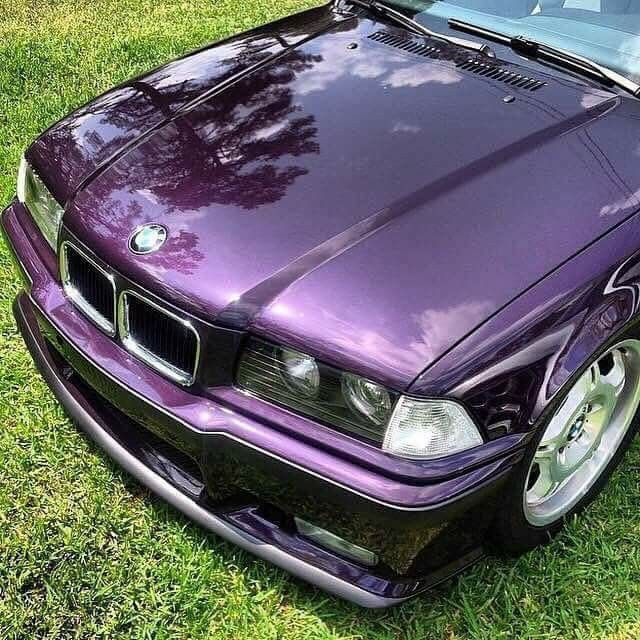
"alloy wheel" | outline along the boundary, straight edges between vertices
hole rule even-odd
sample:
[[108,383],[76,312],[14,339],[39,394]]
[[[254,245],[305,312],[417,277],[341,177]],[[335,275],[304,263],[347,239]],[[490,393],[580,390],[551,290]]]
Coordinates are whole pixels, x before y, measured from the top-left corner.
[[590,366],[571,388],[563,402],[549,421],[532,460],[524,490],[524,514],[530,524],[541,527],[548,526],[570,512],[588,492],[604,471],[624,440],[640,403],[640,340],[627,340],[614,346]]

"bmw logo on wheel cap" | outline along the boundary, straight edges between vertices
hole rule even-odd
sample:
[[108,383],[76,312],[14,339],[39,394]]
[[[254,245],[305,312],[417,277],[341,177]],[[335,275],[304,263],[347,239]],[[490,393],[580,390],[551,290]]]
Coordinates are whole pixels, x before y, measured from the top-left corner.
[[157,224],[147,224],[137,229],[130,238],[129,243],[129,248],[133,253],[141,255],[152,253],[160,249],[167,239],[167,231],[164,226]]

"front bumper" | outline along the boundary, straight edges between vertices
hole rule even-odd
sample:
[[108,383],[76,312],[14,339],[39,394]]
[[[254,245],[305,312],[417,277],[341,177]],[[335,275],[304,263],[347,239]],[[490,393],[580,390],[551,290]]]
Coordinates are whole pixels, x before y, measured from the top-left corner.
[[[219,389],[210,397],[200,397],[175,386],[140,363],[78,313],[65,298],[45,254],[21,219],[16,203],[4,212],[1,225],[29,291],[20,295],[13,306],[18,326],[40,371],[62,404],[86,433],[131,474],[199,524],[260,557],[329,592],[366,607],[384,607],[396,604],[453,575],[480,557],[482,537],[492,517],[496,493],[520,459],[525,441],[505,440],[485,453],[485,458],[461,460],[458,474],[444,468],[441,479],[428,476],[433,470],[421,468],[413,478],[408,465],[390,460],[391,468],[385,473],[364,455],[361,462],[272,426],[282,412],[252,398],[237,398],[233,388]],[[386,562],[377,568],[366,567],[339,556],[300,536],[292,525],[292,516],[299,516],[381,554]],[[356,445],[345,437],[344,454]],[[296,417],[286,416],[290,427]]]

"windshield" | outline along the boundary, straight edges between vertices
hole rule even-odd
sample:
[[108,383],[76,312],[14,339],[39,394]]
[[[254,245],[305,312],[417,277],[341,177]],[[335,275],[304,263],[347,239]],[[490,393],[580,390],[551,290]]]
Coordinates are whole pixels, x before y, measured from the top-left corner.
[[424,18],[429,16],[445,19],[454,18],[512,36],[521,36],[575,53],[616,71],[623,75],[636,81],[640,81],[640,0],[396,0],[391,3],[417,12],[416,20],[424,22]]

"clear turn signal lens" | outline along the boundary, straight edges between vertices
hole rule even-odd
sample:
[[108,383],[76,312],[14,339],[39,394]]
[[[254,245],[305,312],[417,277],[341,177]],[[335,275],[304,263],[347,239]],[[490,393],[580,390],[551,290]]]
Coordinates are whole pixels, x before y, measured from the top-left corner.
[[483,440],[474,422],[462,406],[452,401],[440,400],[425,400],[402,396],[398,402],[389,422],[383,444],[383,450],[402,457],[417,459],[431,459],[441,457],[469,449],[482,444]]

